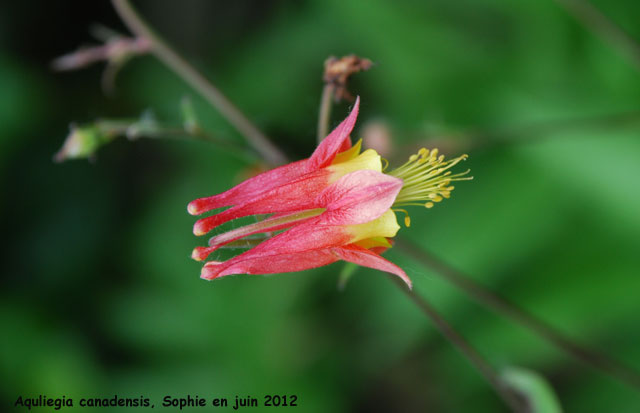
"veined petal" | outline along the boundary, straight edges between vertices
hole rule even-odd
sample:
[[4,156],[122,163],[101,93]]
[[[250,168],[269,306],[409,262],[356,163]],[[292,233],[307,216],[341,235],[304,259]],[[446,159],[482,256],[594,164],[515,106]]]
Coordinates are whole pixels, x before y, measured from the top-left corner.
[[[323,250],[347,245],[365,239],[377,237],[393,237],[399,228],[395,219],[395,214],[389,209],[385,214],[370,223],[349,226],[335,225],[322,225],[322,215],[308,220],[295,226],[290,229],[275,236],[223,263],[215,263],[218,272],[223,272],[225,268],[230,267],[245,261],[256,262],[268,262],[268,257],[274,257]],[[281,269],[274,272],[283,272],[288,270]],[[233,268],[241,268],[240,265]],[[207,263],[206,265],[215,265]]]
[[[188,205],[188,212],[192,215],[198,215],[213,209],[244,203],[256,198],[272,189],[290,182],[301,177],[306,173],[313,172],[330,165],[338,153],[345,152],[351,148],[351,142],[349,136],[355,124],[359,107],[359,96],[349,116],[324,139],[316,149],[310,158],[284,165],[251,178],[220,194],[208,197],[200,198],[193,201]],[[351,154],[346,154],[343,158],[348,159]],[[343,175],[349,171],[343,171],[338,176]]]
[[253,199],[262,194],[274,188],[295,180],[308,172],[306,165],[308,160],[303,160],[291,163],[260,174],[243,182],[228,190],[217,195],[197,199],[189,203],[188,208],[188,212],[192,215],[197,215],[218,208],[243,203]]
[[322,215],[322,223],[330,225],[352,225],[365,223],[375,220],[391,207],[403,184],[402,180],[382,173],[370,170],[360,170],[346,175],[326,188],[317,198],[315,204],[319,207],[323,207],[327,209],[326,213]]
[[[348,244],[350,241],[351,235],[345,231],[344,227],[338,226],[317,226],[317,217],[309,220],[275,236],[240,254],[224,262],[208,262],[203,269],[202,277],[210,279],[224,275],[247,272],[253,274],[295,271],[300,269],[315,268],[308,263],[317,262],[317,266],[325,265],[336,260],[335,255],[331,254],[330,248]],[[325,250],[318,255],[325,258],[318,258],[316,262],[314,256],[320,250]],[[300,263],[296,262],[295,256],[304,257]]]
[[204,235],[219,225],[234,219],[257,214],[282,213],[319,208],[327,209],[323,223],[331,225],[352,225],[374,220],[386,210],[390,208],[402,186],[402,180],[371,170],[359,170],[343,176],[331,185],[327,186],[332,175],[326,168],[302,176],[298,179],[267,191],[256,199],[233,207],[217,214],[198,220],[194,226],[194,235]]
[[198,261],[204,260],[207,256],[220,247],[244,237],[260,233],[275,231],[281,230],[303,222],[322,213],[324,209],[315,209],[306,211],[284,214],[279,214],[258,222],[235,229],[213,237],[209,241],[209,247],[196,247],[193,251],[192,258]]
[[232,274],[266,274],[301,271],[330,264],[340,259],[360,265],[390,273],[398,276],[412,289],[412,281],[401,268],[373,252],[359,246],[351,244],[339,247],[320,248],[297,252],[283,251],[275,254],[265,255],[248,255],[242,258],[238,257],[224,262],[207,262],[201,271],[201,278],[209,280]]
[[353,238],[353,234],[349,232],[347,227],[340,226],[322,225],[318,224],[320,217],[315,217],[297,225],[288,230],[268,239],[249,250],[233,258],[229,261],[246,259],[252,257],[276,255],[289,252],[301,252],[338,246],[349,244]]
[[309,159],[306,168],[311,171],[328,166],[339,152],[345,151],[351,147],[350,134],[355,124],[359,109],[359,97],[358,97],[351,112],[346,119],[341,122],[319,145]]
[[259,196],[245,203],[238,205],[214,215],[199,220],[194,224],[194,235],[203,235],[219,225],[233,219],[258,214],[283,213],[313,209],[321,207],[316,204],[315,200],[317,196],[328,184],[330,172],[326,170],[320,170],[305,175],[297,179],[266,191]]
[[231,260],[224,262],[210,262],[206,263],[201,272],[201,278],[209,280],[220,277],[233,274],[268,274],[300,271],[323,266],[337,261],[338,257],[328,248],[325,249],[291,253],[285,252],[276,255],[247,257],[241,260]]
[[249,235],[280,230],[291,226],[295,224],[299,224],[309,219],[321,214],[324,210],[320,208],[298,212],[283,214],[278,214],[261,221],[235,229],[213,237],[209,241],[209,246],[221,246]]
[[377,254],[364,248],[354,245],[347,245],[347,246],[332,248],[332,250],[340,259],[363,266],[391,273],[400,277],[407,285],[409,289],[412,289],[412,282],[405,272],[399,267],[391,262],[383,258]]

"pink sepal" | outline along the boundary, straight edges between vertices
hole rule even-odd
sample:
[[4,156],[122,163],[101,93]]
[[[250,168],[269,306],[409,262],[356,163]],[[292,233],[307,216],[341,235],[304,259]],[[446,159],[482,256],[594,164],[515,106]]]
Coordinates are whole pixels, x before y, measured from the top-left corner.
[[296,179],[308,172],[306,167],[307,159],[281,166],[255,176],[218,195],[197,199],[189,203],[188,208],[188,212],[192,215],[197,215],[214,209],[246,202],[276,187]]
[[351,148],[351,142],[349,136],[355,124],[359,106],[359,96],[349,116],[324,139],[316,149],[310,158],[285,165],[263,173],[251,178],[220,194],[197,199],[189,203],[188,212],[192,215],[198,215],[217,208],[245,203],[261,195],[270,190],[299,178],[307,173],[316,171],[331,164],[337,154]]
[[350,134],[355,124],[358,113],[360,100],[358,96],[352,110],[346,119],[343,120],[318,146],[309,159],[306,167],[311,171],[328,166],[339,152],[343,152],[351,147]]
[[318,193],[328,186],[329,170],[320,170],[305,175],[293,181],[269,190],[249,201],[235,206],[217,214],[196,221],[193,231],[195,235],[203,235],[219,225],[234,219],[251,215],[262,214],[293,212],[316,208],[315,200]]
[[254,257],[243,260],[233,260],[233,262],[210,262],[206,263],[201,272],[201,278],[209,280],[232,274],[267,274],[300,271],[323,266],[334,262],[338,260],[337,256],[328,249],[293,253],[283,253],[275,255]]
[[327,209],[321,220],[321,224],[334,225],[353,225],[369,222],[379,217],[391,207],[403,184],[403,180],[372,170],[359,170],[344,176],[328,187],[317,197],[315,204]]
[[407,285],[409,289],[412,289],[412,283],[410,279],[407,275],[401,268],[377,254],[376,253],[361,247],[352,244],[341,247],[331,249],[340,259],[363,266],[375,269],[394,274],[401,278]]

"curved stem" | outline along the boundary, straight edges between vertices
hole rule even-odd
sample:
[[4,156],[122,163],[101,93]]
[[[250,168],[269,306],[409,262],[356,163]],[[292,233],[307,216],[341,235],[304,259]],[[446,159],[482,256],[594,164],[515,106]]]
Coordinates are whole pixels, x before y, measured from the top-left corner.
[[588,0],[554,0],[577,19],[587,28],[615,48],[634,65],[636,69],[640,70],[640,46],[637,41],[626,32],[617,24],[603,13]]
[[170,68],[199,93],[231,123],[249,142],[262,156],[267,162],[274,166],[286,163],[287,157],[212,84],[190,64],[167,45],[136,12],[127,0],[112,0],[112,4],[123,21],[136,36],[147,39],[151,44],[151,51],[156,57]]
[[610,129],[635,126],[640,124],[640,111],[634,110],[624,112],[582,117],[578,117],[545,121],[511,127],[503,127],[492,129],[473,129],[463,133],[464,141],[468,142],[468,146],[465,150],[487,149],[495,146],[513,144],[524,144],[532,142],[538,142],[548,139],[550,135],[566,131],[579,130],[591,130],[606,127]]
[[494,368],[468,343],[466,339],[455,330],[437,311],[426,299],[407,289],[405,284],[394,276],[392,280],[409,299],[416,304],[419,308],[434,324],[443,336],[466,357],[469,361],[480,373],[493,388],[499,397],[515,412],[524,412],[528,411],[523,404],[523,401],[500,380],[498,375]]
[[469,295],[472,299],[534,332],[539,336],[578,360],[621,380],[631,386],[640,389],[640,374],[634,370],[606,355],[577,343],[555,328],[515,305],[511,302],[486,288],[434,256],[404,240],[395,244],[405,253],[430,268],[436,273]]
[[321,100],[318,122],[317,133],[317,138],[318,144],[327,136],[329,127],[331,113],[332,107],[332,101],[334,94],[335,86],[330,83],[326,83],[323,89]]

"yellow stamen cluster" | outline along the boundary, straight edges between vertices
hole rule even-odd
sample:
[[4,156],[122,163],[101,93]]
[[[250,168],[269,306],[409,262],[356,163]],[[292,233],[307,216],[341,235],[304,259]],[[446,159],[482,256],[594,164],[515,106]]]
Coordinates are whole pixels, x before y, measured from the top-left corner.
[[[436,203],[450,197],[451,191],[455,188],[449,184],[454,181],[470,180],[474,177],[468,177],[469,170],[461,173],[453,174],[448,170],[463,160],[467,158],[466,154],[450,160],[445,160],[443,155],[438,156],[438,149],[428,150],[422,147],[417,154],[412,155],[405,164],[393,170],[388,174],[402,179],[404,183],[402,188],[395,200],[394,207],[414,205],[430,208]],[[406,211],[398,209],[398,210],[406,213]]]

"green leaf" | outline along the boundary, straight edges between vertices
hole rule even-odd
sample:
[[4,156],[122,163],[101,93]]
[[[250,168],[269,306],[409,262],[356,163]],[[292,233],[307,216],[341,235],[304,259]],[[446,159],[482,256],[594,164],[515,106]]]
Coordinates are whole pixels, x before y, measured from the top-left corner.
[[504,383],[513,390],[526,399],[532,413],[561,413],[562,409],[558,399],[552,387],[543,376],[533,371],[518,367],[508,367],[502,371],[501,378]]
[[358,265],[354,264],[355,263],[346,262],[343,267],[339,275],[337,286],[339,291],[344,291],[347,283],[351,278],[354,274],[358,268]]

